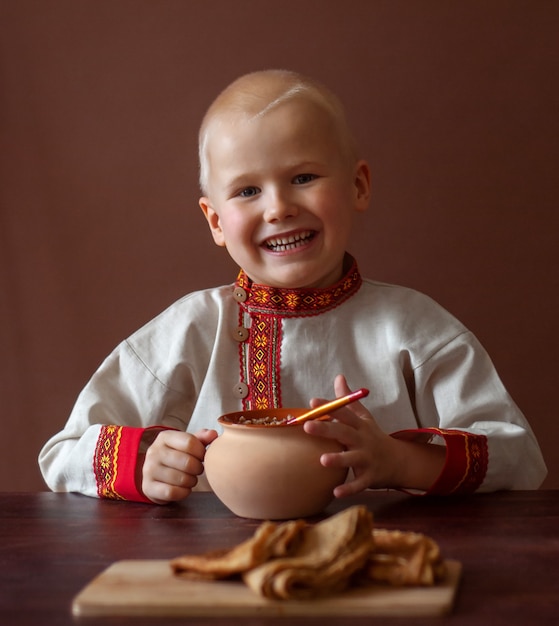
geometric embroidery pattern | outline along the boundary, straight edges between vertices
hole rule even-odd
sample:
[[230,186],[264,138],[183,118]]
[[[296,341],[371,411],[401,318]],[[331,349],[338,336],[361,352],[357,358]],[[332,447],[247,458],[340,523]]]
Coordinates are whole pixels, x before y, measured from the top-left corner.
[[115,491],[118,468],[118,457],[123,427],[112,425],[102,425],[98,439],[94,456],[94,469],[97,485],[97,490],[99,497],[113,499],[125,499]]
[[318,315],[339,306],[348,298],[355,294],[363,282],[356,263],[352,258],[352,264],[350,270],[338,283],[326,288],[303,288],[295,289],[271,287],[266,285],[254,284],[242,269],[237,277],[236,286],[241,287],[247,292],[247,300],[240,305],[249,313],[258,313],[284,317],[298,317]]
[[245,316],[250,317],[250,333],[247,340],[239,343],[240,372],[241,380],[249,389],[248,395],[243,399],[243,410],[274,408],[281,407],[281,363],[282,319],[318,315],[337,307],[357,292],[363,282],[355,260],[351,258],[351,268],[338,283],[326,288],[310,288],[290,289],[273,287],[253,283],[242,269],[239,273],[235,285],[242,288],[247,294],[246,300],[239,303],[239,325],[246,327]]
[[443,494],[467,494],[475,492],[482,483],[486,475],[488,464],[488,448],[486,436],[455,429],[445,429],[429,428],[425,431],[438,434],[444,438],[447,446],[451,449],[451,457],[454,461],[451,472],[441,486]]
[[466,459],[466,466],[463,479],[456,486],[451,493],[473,493],[482,483],[487,471],[488,463],[488,451],[487,438],[482,435],[477,435],[470,433],[464,433],[464,444]]
[[254,313],[251,320],[250,339],[240,345],[241,355],[241,379],[248,385],[249,393],[243,401],[243,410],[277,408],[281,406],[280,369],[280,357],[282,330],[282,318]]

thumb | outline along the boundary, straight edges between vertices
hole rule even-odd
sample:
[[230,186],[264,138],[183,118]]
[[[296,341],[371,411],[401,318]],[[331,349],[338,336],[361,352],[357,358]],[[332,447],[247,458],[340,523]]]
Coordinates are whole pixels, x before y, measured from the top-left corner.
[[[336,398],[344,396],[348,394],[352,391],[349,387],[346,380],[345,375],[339,374],[334,381],[334,389]],[[310,402],[311,408],[315,408],[327,402],[328,400],[321,398],[312,398]]]
[[217,438],[218,434],[216,430],[207,429],[203,429],[197,432],[193,435],[198,438],[204,446],[208,445]]

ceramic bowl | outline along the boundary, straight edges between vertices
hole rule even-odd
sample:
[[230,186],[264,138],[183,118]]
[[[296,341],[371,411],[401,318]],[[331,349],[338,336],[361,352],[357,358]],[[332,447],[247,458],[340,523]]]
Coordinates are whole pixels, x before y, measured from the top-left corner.
[[245,420],[259,420],[272,417],[282,420],[289,416],[297,416],[309,410],[306,408],[283,408],[234,412],[222,416],[217,420],[223,427],[223,433],[208,446],[204,461],[206,476],[211,488],[225,506],[240,517],[264,520],[292,519],[317,515],[333,500],[333,489],[345,481],[348,469],[326,468],[320,464],[320,457],[324,452],[342,451],[341,445],[336,441],[310,435],[304,432],[303,425],[269,425],[239,423]]

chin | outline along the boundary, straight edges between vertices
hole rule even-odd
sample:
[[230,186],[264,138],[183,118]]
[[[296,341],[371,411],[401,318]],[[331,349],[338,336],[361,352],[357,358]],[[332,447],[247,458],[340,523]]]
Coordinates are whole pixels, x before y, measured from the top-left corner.
[[340,280],[343,274],[343,262],[333,267],[325,267],[325,264],[316,261],[312,263],[300,261],[289,266],[285,264],[281,267],[270,268],[267,276],[261,275],[261,279],[251,276],[255,282],[277,288],[290,289],[315,288],[325,288],[331,286]]
[[314,280],[312,277],[302,280],[299,275],[291,280],[287,279],[280,281],[276,280],[267,284],[272,287],[287,289],[299,289],[312,288],[317,289],[329,287],[337,282],[337,278],[332,281],[327,277],[318,277]]

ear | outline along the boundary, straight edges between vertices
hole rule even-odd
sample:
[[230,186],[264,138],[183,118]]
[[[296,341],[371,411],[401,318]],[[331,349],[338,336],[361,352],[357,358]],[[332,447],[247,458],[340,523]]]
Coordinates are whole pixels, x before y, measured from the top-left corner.
[[371,192],[371,179],[370,168],[368,164],[365,160],[359,160],[355,167],[354,179],[355,197],[355,209],[360,212],[364,211],[368,208]]
[[209,226],[214,241],[218,246],[225,247],[226,244],[224,234],[221,228],[219,216],[212,206],[209,198],[205,197],[201,197],[199,200],[199,205],[205,216]]

